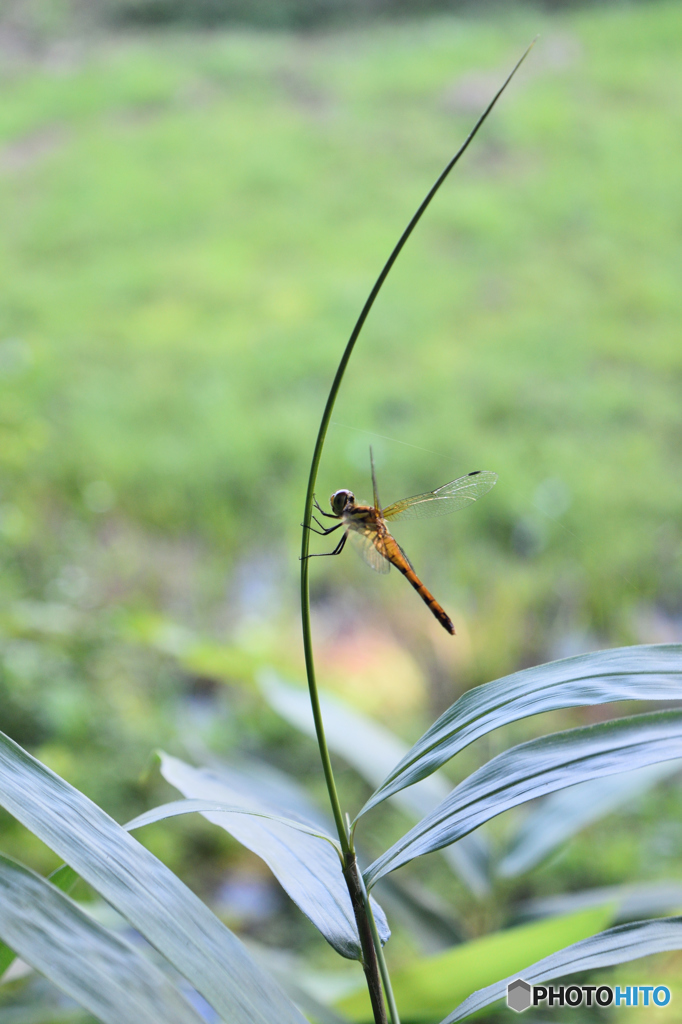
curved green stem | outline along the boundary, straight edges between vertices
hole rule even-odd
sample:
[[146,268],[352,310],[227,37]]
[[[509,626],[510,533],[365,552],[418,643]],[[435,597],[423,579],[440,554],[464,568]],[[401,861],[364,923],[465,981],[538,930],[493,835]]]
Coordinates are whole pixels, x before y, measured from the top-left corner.
[[534,40],[528,47],[476,123],[463,144],[446,166],[416,211],[382,269],[366,301],[350,336],[333,380],[316,439],[309,476],[304,512],[301,553],[301,592],[303,639],[307,677],[318,742],[331,804],[340,841],[345,852],[349,849],[347,833],[337,793],[323,727],[316,682],[310,624],[309,567],[309,526],[311,520],[315,486],[325,440],[337,396],[357,339],[382,286],[398,256],[437,192],[473,140],[516,72],[534,45]]
[[[324,726],[319,701],[312,648],[312,638],[311,634],[308,559],[308,529],[303,529],[304,539],[302,547],[301,594],[303,639],[308,685],[319,750],[331,806],[339,838],[345,856],[351,852],[350,842],[339,799],[324,730]],[[306,505],[305,523],[309,523],[312,510],[312,490]]]
[[[354,857],[351,840],[343,815],[334,778],[320,707],[314,663],[310,618],[309,571],[309,527],[311,520],[315,486],[325,440],[337,396],[357,340],[372,307],[392,267],[413,231],[438,191],[474,138],[532,47],[534,41],[526,50],[478,120],[465,141],[443,170],[408,224],[381,271],[364,305],[347,343],[331,386],[316,439],[309,476],[304,511],[301,552],[301,597],[303,642],[308,685],[318,744],[332,811],[346,864]],[[378,962],[388,976],[379,943]],[[391,1000],[390,982],[386,988],[387,999]],[[366,909],[371,921],[372,915],[367,902]],[[392,1024],[399,1024],[396,1015]]]

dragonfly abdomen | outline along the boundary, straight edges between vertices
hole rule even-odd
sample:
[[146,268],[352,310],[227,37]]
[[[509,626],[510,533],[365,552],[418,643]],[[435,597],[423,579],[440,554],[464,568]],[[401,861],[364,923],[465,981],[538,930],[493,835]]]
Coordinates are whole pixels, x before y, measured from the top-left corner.
[[[387,554],[390,550],[390,560],[407,579],[440,623],[451,635],[455,635],[455,628],[448,615],[415,573],[396,541],[389,534],[386,540],[393,541],[386,544]],[[394,544],[396,551],[392,548]]]
[[428,607],[441,624],[451,635],[455,635],[455,629],[453,624],[449,617],[427,588],[419,579],[413,571],[400,568],[403,573]]

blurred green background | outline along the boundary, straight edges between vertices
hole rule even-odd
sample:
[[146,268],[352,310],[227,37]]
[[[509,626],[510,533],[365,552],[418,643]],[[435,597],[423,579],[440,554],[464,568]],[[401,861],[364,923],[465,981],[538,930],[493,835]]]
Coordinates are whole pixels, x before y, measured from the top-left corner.
[[[395,530],[421,575],[453,617],[459,636],[448,638],[399,575],[376,578],[351,554],[312,567],[316,630],[322,682],[410,740],[465,688],[535,662],[604,646],[682,639],[681,403],[682,9],[676,2],[566,8],[371,8],[379,17],[339,26],[340,4],[249,6],[254,25],[187,26],[187,4],[119,2],[98,11],[67,4],[5,4],[0,21],[0,556],[1,728],[122,820],[172,794],[159,780],[150,755],[158,745],[179,753],[250,751],[319,785],[314,751],[265,708],[252,683],[259,666],[272,663],[292,679],[302,679],[297,600],[299,526],[312,444],[336,363],[369,287],[414,208],[531,38],[540,36],[533,53],[402,255],[364,331],[336,408],[317,488],[321,502],[339,486],[369,495],[368,446],[373,444],[384,504],[482,467],[499,473],[499,485],[476,506],[456,516]],[[574,842],[545,885],[603,884],[673,869],[679,845],[646,848],[631,821],[612,825],[595,854],[594,832]],[[210,900],[228,873],[254,861],[204,823],[186,820],[148,829],[148,844]],[[3,848],[44,871],[55,865],[51,853],[3,818]],[[247,21],[240,6],[207,2],[193,9],[198,22]],[[678,811],[676,792],[637,810],[649,822]],[[350,780],[349,802],[360,805],[364,793]],[[314,26],[308,31],[274,31],[279,24]],[[552,726],[591,720],[575,713]]]

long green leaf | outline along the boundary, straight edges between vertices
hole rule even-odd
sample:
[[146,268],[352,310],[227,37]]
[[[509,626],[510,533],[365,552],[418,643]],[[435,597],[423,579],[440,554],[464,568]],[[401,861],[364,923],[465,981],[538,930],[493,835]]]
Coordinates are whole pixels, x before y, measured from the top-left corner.
[[670,711],[637,716],[554,734],[514,747],[493,759],[458,785],[443,803],[404,836],[370,866],[364,877],[368,888],[378,878],[417,857],[436,850],[458,839],[491,818],[516,805],[572,785],[637,767],[679,757],[682,737],[682,711]]
[[161,971],[129,944],[98,924],[52,884],[23,866],[0,855],[0,935],[22,958],[105,1024],[120,1024],[124,1021],[146,1024],[202,1024],[203,1019]]
[[[306,826],[305,831],[300,830],[302,823],[286,820],[272,813],[267,805],[257,802],[250,794],[245,798],[240,790],[230,786],[225,771],[219,774],[208,769],[197,769],[167,754],[161,754],[163,777],[193,802],[212,800],[224,804],[221,810],[204,809],[200,812],[210,821],[223,828],[264,860],[287,893],[337,951],[346,958],[355,959],[361,958],[361,947],[348,891],[342,872],[341,862],[331,837],[320,837],[319,826]],[[373,910],[382,941],[386,942],[391,934],[381,907],[373,901]],[[237,812],[223,810],[227,802],[240,808]]]
[[510,843],[508,851],[497,865],[496,873],[503,877],[512,877],[528,871],[551,853],[557,846],[566,841],[588,825],[646,792],[662,780],[681,770],[680,761],[667,761],[611,776],[591,780],[552,794],[530,813]]
[[361,810],[359,817],[380,802],[430,775],[473,741],[491,731],[511,722],[539,713],[568,707],[599,704],[627,700],[682,700],[682,644],[668,645],[646,645],[594,652],[525,669],[468,691],[445,712],[414,745],[388,774]]
[[303,1024],[304,1019],[278,985],[252,961],[242,944],[172,872],[90,800],[26,752],[0,732],[0,804],[58,854],[182,973],[221,1017],[233,1024],[269,1024],[273,1021]]
[[[325,735],[330,750],[344,758],[371,785],[377,785],[389,769],[407,753],[407,745],[386,728],[348,705],[337,697],[320,692],[319,699],[325,723]],[[289,723],[311,737],[316,735],[309,699],[305,691],[284,682],[271,670],[258,675],[258,681],[264,695],[273,708]],[[472,836],[443,853],[451,866],[475,895],[482,896],[489,891],[488,869],[488,853],[482,838]],[[451,785],[446,777],[436,774],[408,790],[393,795],[393,802],[410,818],[418,820],[441,803],[449,793]]]
[[[62,891],[66,893],[70,892],[78,878],[77,873],[69,866],[64,864],[52,872],[48,877],[52,884]],[[10,965],[16,958],[17,953],[4,942],[0,941],[0,978]]]
[[124,825],[125,830],[130,832],[150,824],[191,813],[221,813],[262,818],[268,821],[284,825],[305,835],[328,842],[333,849],[340,851],[339,843],[331,836],[316,828],[288,818],[263,811],[249,809],[233,804],[223,803],[217,800],[197,799],[184,799],[186,800],[173,801],[155,807],[141,814]]
[[638,959],[656,953],[682,949],[682,916],[664,919],[644,921],[615,927],[574,944],[535,963],[504,979],[474,993],[461,1003],[441,1024],[453,1024],[482,1009],[506,995],[507,984],[519,976],[530,985],[583,971],[597,969]]

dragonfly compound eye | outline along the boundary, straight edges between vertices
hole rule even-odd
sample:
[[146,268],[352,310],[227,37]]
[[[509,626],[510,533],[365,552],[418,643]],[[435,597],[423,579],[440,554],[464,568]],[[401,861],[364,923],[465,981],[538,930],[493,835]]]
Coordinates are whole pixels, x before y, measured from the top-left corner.
[[353,493],[345,489],[343,489],[333,493],[330,499],[331,508],[336,515],[341,515],[349,500],[352,504],[354,497]]

